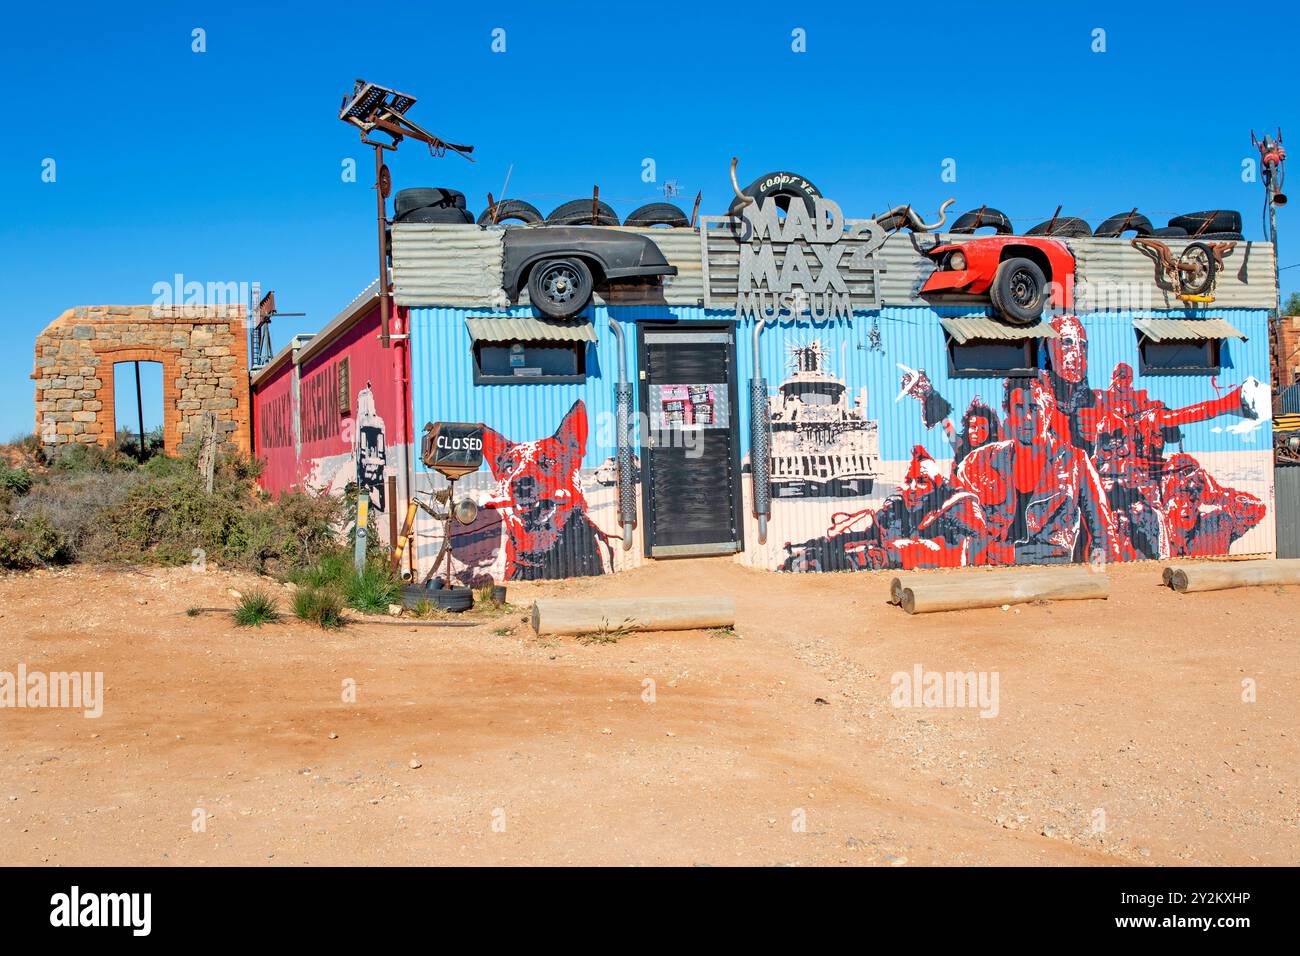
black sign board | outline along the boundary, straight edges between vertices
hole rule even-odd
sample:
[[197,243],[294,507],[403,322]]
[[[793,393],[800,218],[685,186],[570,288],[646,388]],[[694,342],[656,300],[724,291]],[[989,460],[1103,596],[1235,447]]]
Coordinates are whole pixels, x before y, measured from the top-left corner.
[[483,436],[484,426],[480,423],[439,422],[426,424],[421,443],[421,459],[426,466],[437,471],[449,479],[455,479],[478,470],[483,461]]

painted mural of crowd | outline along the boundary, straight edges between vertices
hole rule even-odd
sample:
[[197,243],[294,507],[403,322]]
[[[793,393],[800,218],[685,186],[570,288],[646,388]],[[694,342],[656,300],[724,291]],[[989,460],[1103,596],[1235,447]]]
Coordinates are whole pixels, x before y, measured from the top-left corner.
[[1166,455],[1165,444],[1179,441],[1181,426],[1225,415],[1257,419],[1268,390],[1253,378],[1213,399],[1175,410],[1134,386],[1131,366],[1117,363],[1107,389],[1092,388],[1088,380],[1087,334],[1077,316],[1065,315],[1051,321],[1056,337],[1048,340],[1049,367],[1033,378],[1004,379],[1000,413],[977,397],[954,426],[950,407],[921,371],[904,381],[928,428],[941,422],[955,453],[948,473],[918,444],[904,478],[878,508],[833,514],[825,537],[790,546],[783,570],[914,568],[1105,561],[1227,554],[1232,544],[1264,518],[1267,506],[1257,497],[1222,485],[1190,454]]

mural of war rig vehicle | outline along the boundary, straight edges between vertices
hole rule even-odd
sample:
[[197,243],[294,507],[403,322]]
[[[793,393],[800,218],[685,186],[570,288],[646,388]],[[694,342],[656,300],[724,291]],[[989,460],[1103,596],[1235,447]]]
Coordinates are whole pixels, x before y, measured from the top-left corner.
[[819,340],[791,347],[790,377],[781,383],[773,400],[771,415],[771,485],[773,497],[869,495],[880,472],[878,422],[866,418],[865,389],[850,408],[845,382],[826,371],[826,353]]

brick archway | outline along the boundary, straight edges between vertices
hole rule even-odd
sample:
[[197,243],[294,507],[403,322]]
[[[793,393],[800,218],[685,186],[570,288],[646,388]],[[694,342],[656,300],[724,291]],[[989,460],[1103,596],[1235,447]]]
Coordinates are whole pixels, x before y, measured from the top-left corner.
[[216,417],[218,440],[243,455],[251,452],[246,332],[243,307],[218,306],[171,309],[149,306],[89,306],[67,310],[37,336],[34,364],[36,427],[43,445],[51,451],[74,444],[112,445],[116,432],[113,366],[122,362],[153,361],[163,366],[164,450],[176,454],[198,440],[206,414]]
[[181,413],[177,405],[179,393],[177,387],[179,349],[156,347],[139,348],[125,347],[94,348],[94,353],[99,359],[99,376],[102,383],[99,390],[101,406],[100,419],[102,427],[97,441],[101,446],[110,446],[115,442],[117,429],[115,406],[115,365],[138,361],[160,363],[162,367],[163,395],[163,451],[172,455],[180,448],[180,427]]

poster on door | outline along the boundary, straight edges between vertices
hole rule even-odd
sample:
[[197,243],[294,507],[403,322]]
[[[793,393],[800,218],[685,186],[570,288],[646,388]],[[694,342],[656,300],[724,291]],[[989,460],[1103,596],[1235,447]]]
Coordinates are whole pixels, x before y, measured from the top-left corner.
[[650,408],[651,428],[657,430],[691,428],[729,428],[728,390],[725,383],[687,384],[655,385],[650,387]]

